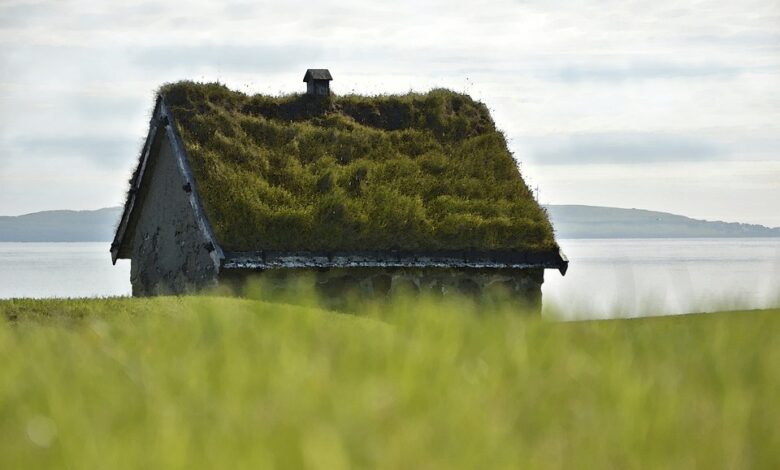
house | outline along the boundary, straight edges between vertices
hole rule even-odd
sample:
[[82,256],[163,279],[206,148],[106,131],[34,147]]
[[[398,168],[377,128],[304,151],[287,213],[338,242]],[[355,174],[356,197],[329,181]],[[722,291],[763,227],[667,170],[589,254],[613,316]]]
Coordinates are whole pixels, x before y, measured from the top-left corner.
[[307,69],[303,79],[303,81],[307,83],[307,94],[325,96],[330,95],[329,82],[333,79],[328,69]]
[[[378,297],[401,288],[440,293],[504,290],[539,307],[544,269],[556,269],[565,274],[568,262],[559,249],[546,213],[534,199],[487,108],[466,95],[445,90],[373,97],[290,95],[278,97],[245,95],[218,84],[180,82],[163,86],[158,93],[146,138],[111,249],[112,259],[130,259],[133,296],[195,291],[224,282],[240,282],[251,274],[290,279],[309,272],[322,291],[337,296],[346,289]],[[308,86],[331,76],[310,70]]]

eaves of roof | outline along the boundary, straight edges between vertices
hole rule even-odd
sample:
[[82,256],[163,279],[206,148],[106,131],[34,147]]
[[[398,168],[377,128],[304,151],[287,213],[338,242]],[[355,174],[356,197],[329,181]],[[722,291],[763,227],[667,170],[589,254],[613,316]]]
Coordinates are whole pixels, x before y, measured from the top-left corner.
[[396,251],[320,252],[259,251],[253,252],[226,252],[221,269],[251,269],[306,268],[438,268],[469,269],[512,269],[533,268],[558,269],[564,276],[568,268],[568,258],[560,251],[537,252],[525,251],[494,251],[490,252],[460,251],[432,251],[428,252]]

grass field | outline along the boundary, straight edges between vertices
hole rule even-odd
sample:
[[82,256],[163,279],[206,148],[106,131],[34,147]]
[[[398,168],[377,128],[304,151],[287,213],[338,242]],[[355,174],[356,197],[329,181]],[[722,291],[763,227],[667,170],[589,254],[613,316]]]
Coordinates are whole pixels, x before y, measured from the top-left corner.
[[466,301],[399,301],[356,317],[311,307],[214,297],[83,300],[13,300],[0,302],[0,469],[43,468],[444,468],[780,468],[780,310],[644,319],[562,323],[498,311],[487,314]]

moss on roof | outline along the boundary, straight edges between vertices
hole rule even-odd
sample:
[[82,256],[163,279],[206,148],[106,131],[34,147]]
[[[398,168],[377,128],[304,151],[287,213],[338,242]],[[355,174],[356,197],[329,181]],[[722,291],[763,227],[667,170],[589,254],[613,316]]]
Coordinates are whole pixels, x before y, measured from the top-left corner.
[[223,248],[230,251],[273,250],[547,250],[557,248],[547,215],[531,196],[501,133],[497,130],[486,106],[463,94],[440,89],[428,93],[369,97],[355,95],[319,97],[305,95],[251,96],[214,84],[180,82],[163,86],[160,91],[172,114],[187,151],[205,211]]

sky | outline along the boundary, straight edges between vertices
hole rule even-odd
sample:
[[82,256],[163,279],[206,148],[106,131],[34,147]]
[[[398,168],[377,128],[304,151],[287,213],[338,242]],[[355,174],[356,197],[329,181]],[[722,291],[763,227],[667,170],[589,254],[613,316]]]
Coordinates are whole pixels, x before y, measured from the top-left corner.
[[155,90],[163,83],[184,79],[218,81],[243,92],[276,94],[305,91],[302,75],[307,68],[328,68],[333,75],[332,90],[337,93],[381,94],[444,87],[469,94],[486,104],[506,138],[526,180],[544,204],[581,204],[659,210],[700,218],[780,226],[780,0],[700,1],[683,0],[409,1],[186,1],[0,0],[0,216],[54,209],[93,209],[121,204],[147,130]]

